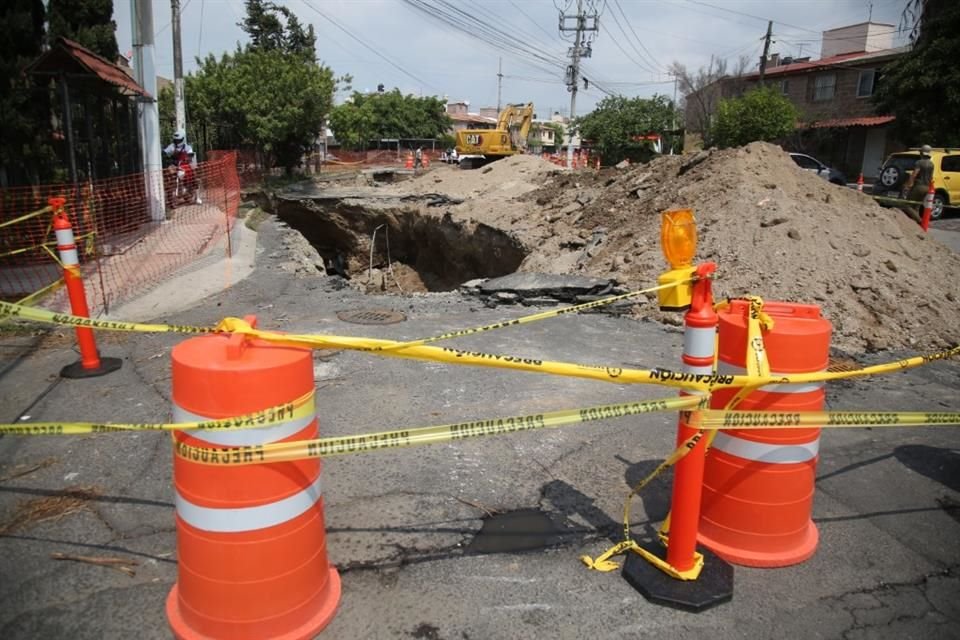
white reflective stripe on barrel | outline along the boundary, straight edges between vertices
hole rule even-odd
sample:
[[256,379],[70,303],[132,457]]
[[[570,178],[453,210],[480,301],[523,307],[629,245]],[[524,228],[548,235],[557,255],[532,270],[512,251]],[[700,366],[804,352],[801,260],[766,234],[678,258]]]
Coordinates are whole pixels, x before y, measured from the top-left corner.
[[[760,391],[776,393],[808,393],[823,389],[824,382],[809,382],[807,383],[785,383],[765,385],[759,388]],[[747,371],[745,367],[734,366],[721,360],[718,364],[718,374],[725,375],[746,375]],[[792,375],[796,374],[770,372],[770,377],[779,377]],[[808,373],[823,373],[821,371]]]
[[781,445],[755,442],[730,435],[722,431],[718,431],[710,447],[744,459],[761,462],[784,464],[806,462],[817,457],[819,449],[819,438],[807,443]]
[[59,248],[59,253],[61,262],[65,265],[74,266],[79,264],[78,253],[76,249],[72,249],[64,250]]
[[283,499],[271,503],[253,507],[235,508],[215,508],[199,506],[190,502],[177,492],[175,496],[176,512],[181,519],[195,528],[209,532],[238,533],[262,529],[285,523],[299,516],[315,506],[322,496],[322,487],[321,478],[319,474],[313,483],[302,491]]
[[[303,417],[263,427],[235,429],[186,429],[182,431],[199,440],[213,444],[232,446],[249,446],[276,442],[292,436],[302,430],[316,417],[312,399],[307,410],[309,413]],[[174,423],[205,421],[217,419],[212,417],[195,414],[173,404],[173,419]]]
[[683,347],[683,354],[688,356],[700,358],[712,357],[714,355],[716,328],[699,328],[686,326],[684,330]]
[[67,229],[55,230],[55,235],[58,246],[62,246],[73,245],[75,241],[73,232],[72,229]]

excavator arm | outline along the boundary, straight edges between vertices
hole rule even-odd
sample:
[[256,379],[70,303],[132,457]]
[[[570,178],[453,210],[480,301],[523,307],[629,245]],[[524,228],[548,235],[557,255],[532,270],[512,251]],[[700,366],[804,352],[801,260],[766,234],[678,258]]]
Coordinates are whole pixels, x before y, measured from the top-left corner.
[[489,161],[523,152],[527,145],[527,138],[533,121],[533,104],[508,104],[499,115],[496,129],[484,130],[467,129],[456,132],[456,148],[461,157],[461,167],[479,166]]

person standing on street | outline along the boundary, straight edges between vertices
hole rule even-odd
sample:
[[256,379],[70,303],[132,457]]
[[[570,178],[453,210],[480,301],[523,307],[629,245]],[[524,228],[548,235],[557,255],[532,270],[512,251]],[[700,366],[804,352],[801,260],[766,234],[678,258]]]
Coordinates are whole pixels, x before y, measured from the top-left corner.
[[414,168],[415,170],[423,166],[423,154],[422,147],[418,146],[415,152],[415,161]]
[[[922,145],[920,152],[920,157],[915,164],[913,171],[904,186],[902,196],[905,199],[913,201],[923,201],[927,193],[934,174],[934,165],[930,157],[932,152],[930,145]],[[922,218],[923,204],[915,207],[908,205],[903,207],[904,212],[920,225]]]

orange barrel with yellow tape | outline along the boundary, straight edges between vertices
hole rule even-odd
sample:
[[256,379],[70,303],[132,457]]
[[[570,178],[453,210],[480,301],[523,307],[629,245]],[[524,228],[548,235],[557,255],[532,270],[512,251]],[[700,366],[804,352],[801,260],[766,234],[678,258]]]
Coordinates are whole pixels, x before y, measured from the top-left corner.
[[[717,433],[707,456],[698,540],[730,563],[759,567],[782,567],[803,562],[815,553],[819,534],[811,519],[820,436],[820,427],[752,430],[723,429]],[[828,364],[832,324],[821,315],[818,305],[764,302],[763,310],[774,320],[774,327],[762,334],[772,376],[826,371]],[[746,396],[736,408],[740,410],[776,411],[782,413],[785,427],[794,412],[823,410],[825,393],[823,383],[785,383],[765,385]],[[749,301],[735,300],[719,314],[718,374],[746,374]],[[739,388],[717,390],[710,401],[713,409],[724,409]]]
[[[312,638],[333,619],[340,596],[340,576],[328,563],[321,485],[321,462],[315,459],[254,465],[214,466],[175,455],[174,464],[178,566],[178,579],[167,600],[166,613],[175,636],[180,639],[295,640]],[[220,450],[220,455],[256,460],[258,445],[318,438],[318,425],[312,397],[314,386],[311,350],[277,345],[239,335],[214,335],[189,339],[172,349],[174,421],[182,422],[239,416],[278,406],[289,417],[265,427],[228,430],[194,430],[174,432],[175,443]],[[305,416],[295,410],[293,401],[311,393]]]

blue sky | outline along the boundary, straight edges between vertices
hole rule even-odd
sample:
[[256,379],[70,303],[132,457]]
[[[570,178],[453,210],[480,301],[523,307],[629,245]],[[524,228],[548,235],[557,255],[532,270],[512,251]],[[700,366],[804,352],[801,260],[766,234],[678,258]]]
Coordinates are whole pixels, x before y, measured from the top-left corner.
[[[338,75],[349,73],[354,77],[354,90],[374,90],[379,83],[417,95],[438,95],[471,102],[471,110],[497,104],[497,69],[502,57],[502,103],[533,101],[541,118],[553,111],[569,112],[570,96],[563,81],[563,61],[571,44],[558,34],[559,10],[576,13],[576,0],[425,0],[428,4],[460,10],[485,22],[517,46],[496,46],[462,32],[413,8],[407,0],[280,0],[304,22],[313,24],[318,34],[317,56]],[[774,21],[772,53],[819,56],[822,30],[864,22],[872,10],[872,21],[898,25],[906,0],[581,0],[599,11],[600,29],[593,40],[593,56],[585,62],[583,74],[607,90],[628,96],[673,95],[673,82],[666,70],[675,60],[692,69],[708,64],[711,54],[734,62],[741,55],[749,55],[753,65],[759,60],[768,19]],[[186,73],[196,68],[194,57],[231,50],[247,38],[237,25],[245,14],[243,0],[181,0],[184,62]],[[153,0],[157,71],[168,78],[173,76],[172,41],[169,0]],[[118,0],[113,4],[121,53],[131,49],[129,0]],[[577,115],[588,112],[605,94],[593,86],[577,95]],[[894,32],[896,46],[906,40]]]

